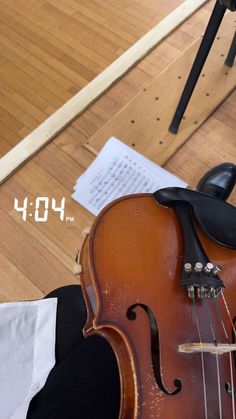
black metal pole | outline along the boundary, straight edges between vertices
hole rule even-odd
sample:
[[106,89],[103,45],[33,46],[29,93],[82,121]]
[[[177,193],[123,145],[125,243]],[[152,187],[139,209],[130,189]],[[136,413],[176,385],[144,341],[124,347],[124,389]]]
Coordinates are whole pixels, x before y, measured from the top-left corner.
[[229,67],[232,67],[234,63],[234,60],[236,56],[236,30],[235,33],[229,50],[228,55],[225,61],[225,65]]
[[169,132],[176,134],[183,116],[191,97],[205,62],[207,58],[223,18],[226,10],[226,6],[223,6],[220,2],[220,0],[217,0],[204,35],[200,46],[191,70],[178,105],[175,114],[169,127]]

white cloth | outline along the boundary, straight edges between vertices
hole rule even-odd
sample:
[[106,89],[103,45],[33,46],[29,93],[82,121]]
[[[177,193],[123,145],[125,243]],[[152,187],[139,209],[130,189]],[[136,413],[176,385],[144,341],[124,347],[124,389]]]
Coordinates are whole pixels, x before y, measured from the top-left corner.
[[0,304],[0,419],[26,419],[29,404],[34,395],[43,387],[50,371],[55,363],[55,332],[56,320],[57,298],[53,298],[43,300],[23,302],[13,302]]

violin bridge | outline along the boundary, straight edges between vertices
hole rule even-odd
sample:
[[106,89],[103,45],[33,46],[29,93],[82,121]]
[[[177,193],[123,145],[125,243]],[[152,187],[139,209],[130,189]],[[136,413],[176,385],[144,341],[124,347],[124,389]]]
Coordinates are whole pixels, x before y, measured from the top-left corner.
[[188,343],[179,345],[179,352],[184,353],[200,353],[204,352],[208,353],[217,354],[222,355],[220,354],[228,353],[234,351],[236,351],[236,344],[218,343],[217,344],[213,343],[205,343],[199,342],[201,343]]

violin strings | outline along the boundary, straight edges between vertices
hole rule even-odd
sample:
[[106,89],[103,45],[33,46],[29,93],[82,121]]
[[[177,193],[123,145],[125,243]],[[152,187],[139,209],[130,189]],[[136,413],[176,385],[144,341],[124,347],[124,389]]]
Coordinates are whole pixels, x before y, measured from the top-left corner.
[[229,310],[225,297],[223,291],[221,291],[221,295],[226,309],[226,311],[228,315],[232,328],[235,338],[236,336],[236,330],[233,322],[232,317]]
[[232,356],[232,352],[230,352],[230,357],[229,355],[230,361],[230,366],[231,382],[232,399],[232,407],[233,415],[233,419],[235,419],[235,397],[234,388],[233,371],[233,367]]
[[213,338],[214,344],[217,345],[216,335],[215,334],[212,323],[211,318],[210,309],[209,311],[208,301],[205,300],[207,299],[203,299],[205,309],[207,313],[208,321],[210,325],[211,330]]
[[[229,353],[230,369],[231,388],[232,396],[232,405],[233,419],[235,419],[235,402],[234,383],[233,365],[232,356],[232,352]],[[217,312],[225,334],[226,338],[230,344],[230,340],[224,324],[223,318],[217,301],[213,296],[213,300],[215,304]],[[233,327],[234,335],[235,333],[235,329],[229,309],[224,296],[223,292],[221,292],[221,293],[224,303],[228,316],[229,314],[230,322]]]
[[194,296],[193,298],[193,304],[195,312],[195,315],[198,332],[200,345],[201,347],[201,359],[202,369],[203,387],[204,401],[205,419],[208,419],[208,415],[207,400],[206,389],[205,370],[204,359],[204,355],[202,347],[202,339],[199,325],[199,321],[198,319]]
[[[221,390],[220,374],[219,367],[219,362],[218,353],[216,353],[216,360],[217,378],[218,393],[219,409],[219,415],[220,413],[219,419],[222,419],[222,409]],[[203,298],[205,308],[210,326],[213,338],[215,345],[217,345],[216,335],[215,334],[211,319],[208,303],[205,298],[204,300]]]
[[227,340],[229,341],[229,337],[224,323],[222,315],[220,311],[220,309],[217,301],[215,297],[214,296],[212,297],[217,311],[219,319],[220,319],[220,322],[222,326],[223,330]]
[[220,379],[219,362],[218,353],[216,353],[216,357],[217,373],[218,389],[219,408],[220,418],[221,419],[222,419],[222,410],[221,393]]

